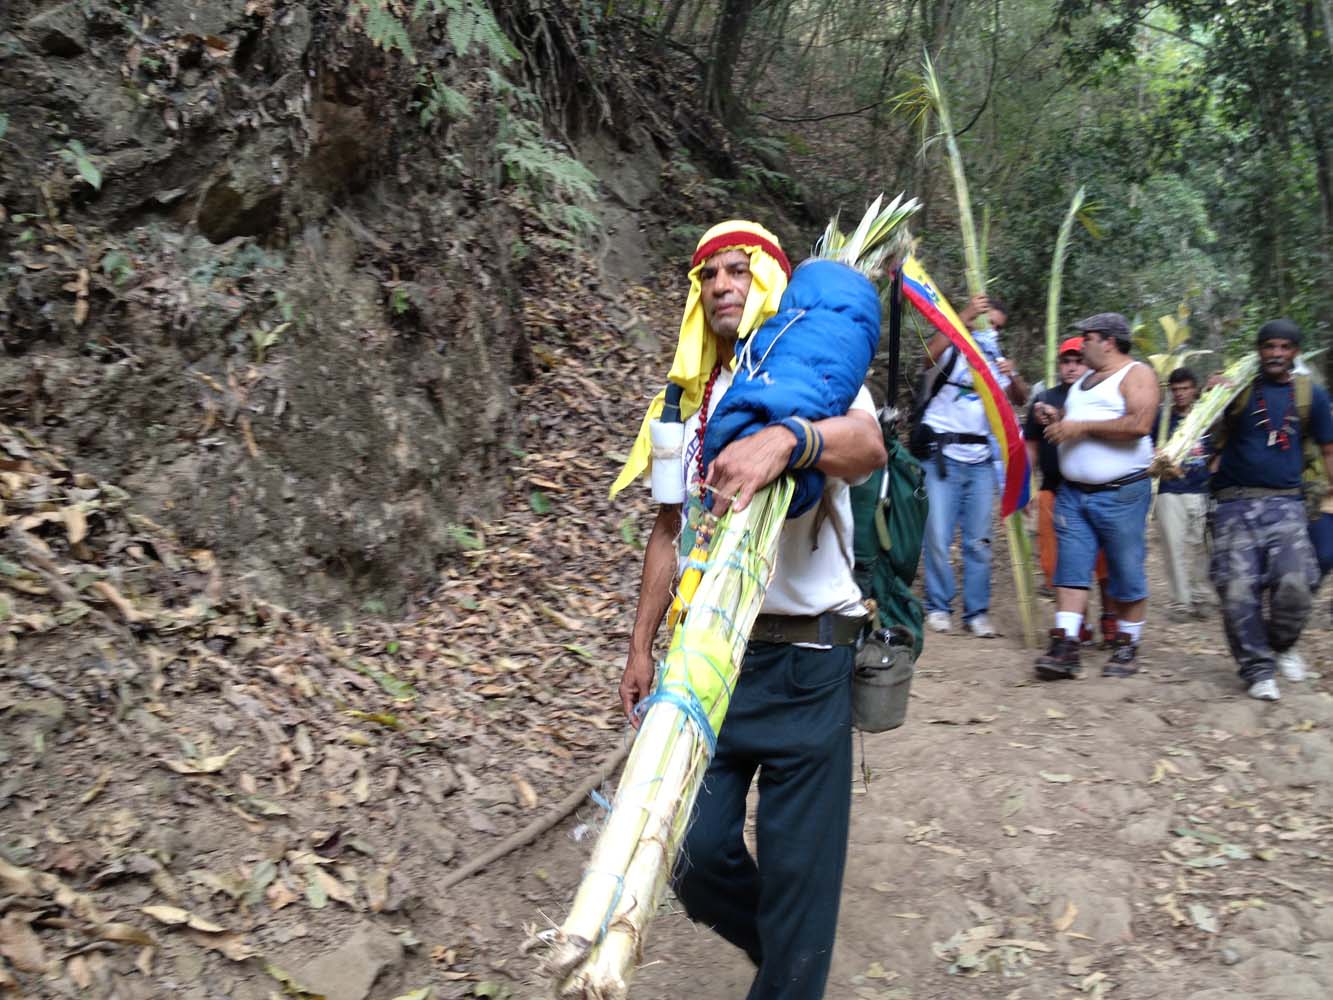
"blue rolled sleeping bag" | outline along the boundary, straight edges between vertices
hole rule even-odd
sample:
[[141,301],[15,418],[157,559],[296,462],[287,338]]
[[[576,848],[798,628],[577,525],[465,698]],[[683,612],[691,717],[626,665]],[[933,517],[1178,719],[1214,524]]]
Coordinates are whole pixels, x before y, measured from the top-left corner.
[[[873,283],[853,268],[831,260],[811,259],[798,266],[781,300],[778,312],[742,343],[733,381],[707,423],[704,442],[705,469],[728,444],[794,415],[814,421],[846,414],[862,385],[880,338],[880,299]],[[796,488],[788,516],[797,517],[814,507],[822,493],[825,476],[815,468],[795,472]]]

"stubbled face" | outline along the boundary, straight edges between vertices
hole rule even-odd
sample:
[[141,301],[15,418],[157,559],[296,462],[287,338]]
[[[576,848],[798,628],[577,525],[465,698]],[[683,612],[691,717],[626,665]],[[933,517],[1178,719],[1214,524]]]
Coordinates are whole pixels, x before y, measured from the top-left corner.
[[1115,351],[1113,338],[1100,332],[1092,331],[1084,332],[1083,357],[1088,368],[1099,371],[1107,364]]
[[1199,389],[1193,381],[1170,383],[1169,388],[1175,410],[1181,412],[1187,412],[1199,396]]
[[1260,362],[1262,371],[1265,376],[1276,381],[1286,381],[1294,367],[1296,357],[1299,352],[1298,346],[1292,340],[1275,338],[1264,341],[1259,347]]
[[1087,367],[1081,353],[1068,352],[1058,357],[1058,373],[1060,381],[1063,385],[1072,385],[1087,372]]
[[737,337],[752,279],[749,263],[749,256],[744,250],[723,250],[706,259],[699,273],[702,303],[707,324],[713,333],[724,340],[734,341]]

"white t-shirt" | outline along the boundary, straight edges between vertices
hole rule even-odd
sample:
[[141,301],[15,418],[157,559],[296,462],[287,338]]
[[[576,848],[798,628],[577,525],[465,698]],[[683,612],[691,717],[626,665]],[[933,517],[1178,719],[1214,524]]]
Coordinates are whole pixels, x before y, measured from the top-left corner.
[[[965,358],[959,356],[955,362],[947,383],[942,386],[927,408],[923,418],[927,425],[942,433],[975,434],[990,437],[991,431],[984,405],[974,386],[976,376]],[[996,363],[1002,358],[996,330],[973,331],[973,337],[987,359],[992,372],[1002,389],[1008,390],[1011,379],[999,372]],[[947,444],[942,451],[946,457],[969,464],[991,460],[993,446],[987,444]],[[951,354],[957,354],[957,348],[950,347],[940,356],[939,365],[947,365]]]
[[[763,614],[813,616],[828,611],[846,615],[865,614],[861,593],[853,576],[853,522],[848,482],[829,476],[825,482],[825,500],[799,517],[788,519],[780,535],[774,575],[761,610]],[[685,421],[684,473],[688,498],[681,568],[693,538],[693,525],[697,523],[700,506],[698,491],[699,417],[697,413]],[[710,399],[709,414],[710,418],[732,381],[733,373],[724,368],[719,374]],[[875,415],[875,407],[869,392],[863,385],[851,408]],[[827,512],[819,522],[821,507]],[[818,538],[814,533],[818,521]]]

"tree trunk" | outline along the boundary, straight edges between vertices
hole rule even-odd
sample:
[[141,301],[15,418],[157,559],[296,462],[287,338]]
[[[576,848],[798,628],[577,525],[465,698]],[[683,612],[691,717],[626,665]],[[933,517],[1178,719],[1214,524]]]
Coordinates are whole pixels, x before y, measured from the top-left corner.
[[723,5],[712,40],[708,73],[705,88],[706,105],[728,124],[736,124],[741,116],[741,108],[734,91],[733,79],[756,0],[723,0]]

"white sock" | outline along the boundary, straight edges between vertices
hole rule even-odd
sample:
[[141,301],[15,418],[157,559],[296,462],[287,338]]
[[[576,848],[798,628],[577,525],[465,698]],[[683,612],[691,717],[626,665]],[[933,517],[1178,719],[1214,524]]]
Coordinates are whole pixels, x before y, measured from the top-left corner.
[[1117,619],[1117,631],[1128,635],[1134,644],[1138,644],[1145,621],[1131,622],[1121,619]]
[[1063,631],[1067,637],[1077,639],[1084,619],[1083,614],[1072,612],[1057,612],[1055,616],[1055,627]]

